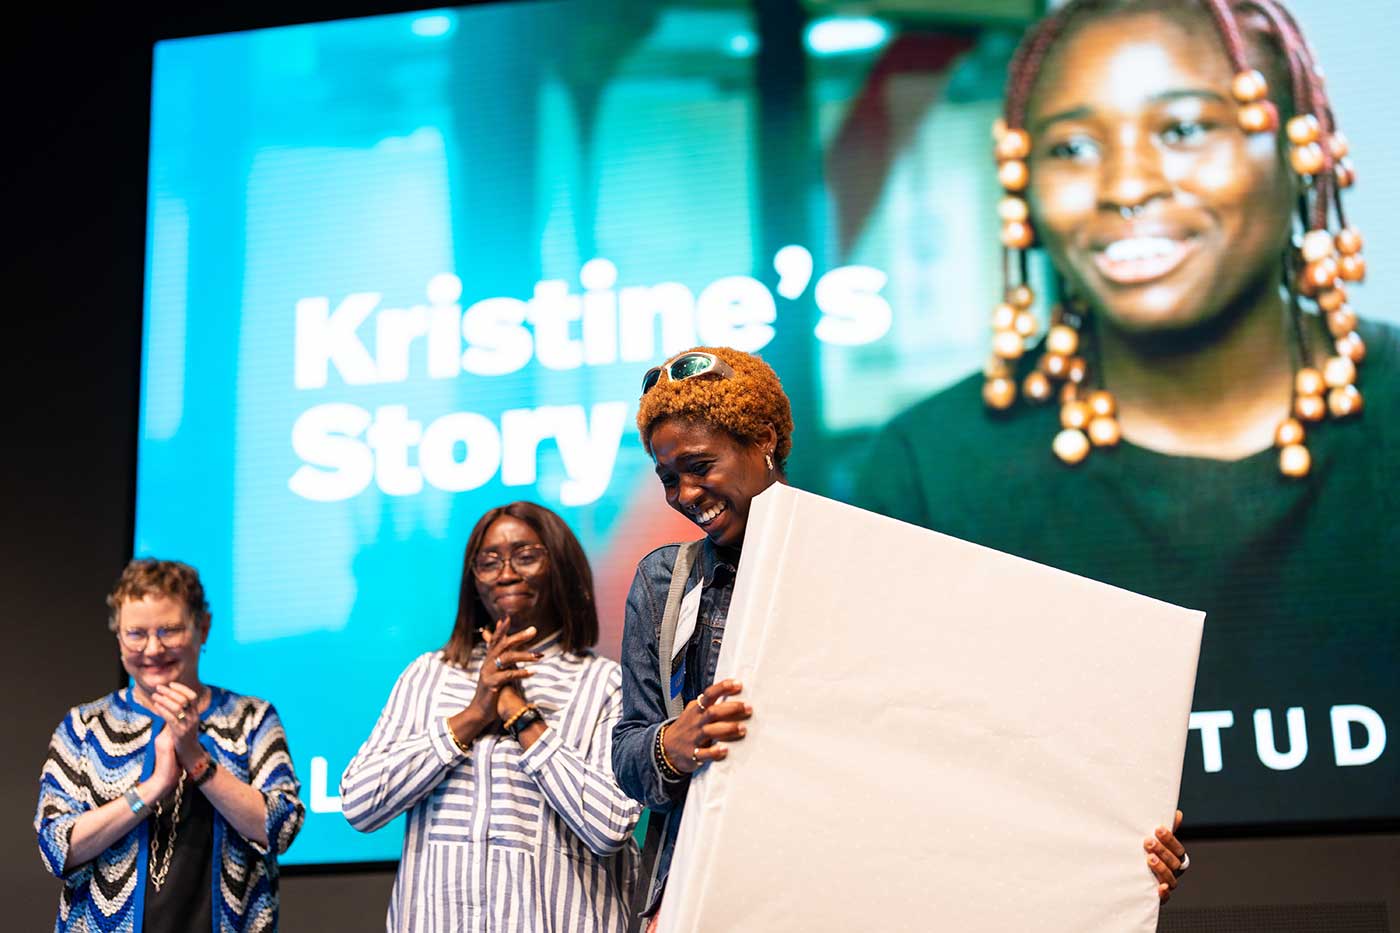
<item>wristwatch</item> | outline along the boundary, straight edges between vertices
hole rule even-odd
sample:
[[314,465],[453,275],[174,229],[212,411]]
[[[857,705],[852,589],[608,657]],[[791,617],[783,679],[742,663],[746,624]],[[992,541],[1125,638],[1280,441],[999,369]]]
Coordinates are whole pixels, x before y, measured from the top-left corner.
[[537,709],[532,706],[528,706],[510,720],[506,727],[511,736],[518,741],[522,732],[531,725],[544,719]]
[[197,767],[194,771],[188,772],[194,787],[200,787],[211,779],[218,768],[217,760],[206,751],[201,767]]

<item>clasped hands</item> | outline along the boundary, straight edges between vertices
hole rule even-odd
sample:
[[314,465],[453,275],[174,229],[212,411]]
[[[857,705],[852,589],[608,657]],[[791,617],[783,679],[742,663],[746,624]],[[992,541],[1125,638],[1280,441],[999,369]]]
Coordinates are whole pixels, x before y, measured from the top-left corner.
[[207,753],[200,744],[199,693],[182,683],[173,682],[156,686],[151,696],[156,711],[165,720],[165,726],[155,740],[155,761],[151,777],[163,796],[175,788],[182,772],[192,770]]
[[510,618],[506,617],[498,621],[492,631],[482,627],[479,631],[487,648],[479,674],[475,693],[468,707],[487,724],[508,719],[526,705],[518,685],[533,675],[533,671],[517,666],[523,663],[539,661],[543,656],[540,652],[520,649],[536,637],[536,630],[533,626],[510,635]]

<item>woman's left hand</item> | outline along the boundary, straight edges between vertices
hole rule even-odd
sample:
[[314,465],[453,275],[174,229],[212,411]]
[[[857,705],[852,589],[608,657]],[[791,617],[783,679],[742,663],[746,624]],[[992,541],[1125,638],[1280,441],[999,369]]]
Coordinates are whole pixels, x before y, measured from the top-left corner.
[[1177,810],[1170,830],[1165,827],[1157,827],[1153,837],[1144,840],[1144,847],[1148,854],[1147,859],[1149,867],[1158,880],[1157,888],[1160,902],[1165,903],[1177,885],[1181,876],[1189,865],[1189,858],[1184,847],[1174,835],[1182,823],[1182,812]]
[[177,682],[156,686],[153,697],[157,710],[165,720],[174,741],[177,759],[182,767],[188,771],[199,762],[205,753],[199,742],[199,695],[186,685]]
[[[502,722],[509,719],[526,705],[519,683],[515,682],[510,682],[503,685],[497,695],[497,716]],[[478,630],[488,650],[492,643],[493,634],[490,629],[483,627]],[[538,660],[538,653],[532,655],[531,660]]]

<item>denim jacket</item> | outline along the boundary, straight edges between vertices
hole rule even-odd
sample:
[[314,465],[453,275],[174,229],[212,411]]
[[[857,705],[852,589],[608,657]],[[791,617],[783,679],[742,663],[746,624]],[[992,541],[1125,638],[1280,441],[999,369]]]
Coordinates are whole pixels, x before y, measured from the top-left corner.
[[[656,884],[648,894],[648,911],[654,910],[666,878],[690,778],[669,782],[663,779],[653,756],[657,731],[670,720],[658,668],[658,649],[661,624],[679,545],[670,545],[654,550],[640,561],[627,599],[622,647],[623,711],[612,737],[612,765],[621,789],[653,811],[653,820],[675,811],[659,859]],[[719,551],[707,538],[689,574],[685,593],[703,578],[704,582],[696,627],[684,650],[685,672],[681,694],[687,704],[713,681],[734,583],[738,552]]]

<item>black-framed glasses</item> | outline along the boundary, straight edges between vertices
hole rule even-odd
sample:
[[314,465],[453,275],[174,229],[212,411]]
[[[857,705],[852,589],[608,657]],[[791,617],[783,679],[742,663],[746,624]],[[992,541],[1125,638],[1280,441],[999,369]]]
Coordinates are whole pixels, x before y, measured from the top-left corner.
[[643,378],[642,393],[643,396],[657,384],[664,373],[670,381],[679,381],[705,375],[713,375],[720,378],[726,378],[734,375],[733,369],[721,359],[714,354],[698,351],[692,351],[680,355],[660,366],[653,367],[647,371]]
[[541,569],[548,556],[547,548],[543,545],[524,545],[506,554],[490,551],[479,553],[473,561],[472,568],[475,577],[482,582],[492,582],[499,578],[508,562],[521,576],[531,576]]
[[119,628],[117,634],[120,645],[132,652],[140,652],[145,650],[152,635],[163,648],[170,649],[182,647],[189,642],[192,627],[188,625],[177,625],[149,630],[137,628]]

